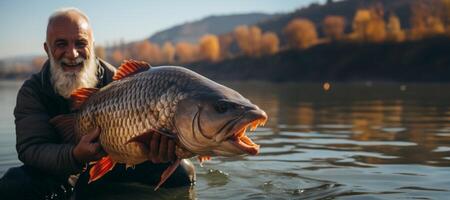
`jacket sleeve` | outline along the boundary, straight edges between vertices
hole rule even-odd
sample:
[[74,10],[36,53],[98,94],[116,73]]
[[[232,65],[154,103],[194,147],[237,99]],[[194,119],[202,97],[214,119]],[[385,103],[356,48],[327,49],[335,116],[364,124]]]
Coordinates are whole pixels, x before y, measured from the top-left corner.
[[73,144],[61,144],[60,140],[52,125],[49,122],[50,118],[45,108],[36,94],[30,87],[26,87],[25,83],[19,91],[17,98],[16,106],[14,111],[16,128],[16,147],[19,159],[25,164],[38,168],[51,174],[60,175],[67,175],[77,173],[81,171],[82,167],[75,159],[72,153],[74,146]]

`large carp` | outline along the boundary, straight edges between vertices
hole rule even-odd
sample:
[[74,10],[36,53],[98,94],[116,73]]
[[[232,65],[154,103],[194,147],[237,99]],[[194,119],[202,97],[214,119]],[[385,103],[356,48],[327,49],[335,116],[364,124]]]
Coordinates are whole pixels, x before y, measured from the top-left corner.
[[90,171],[90,182],[98,179],[112,169],[116,163],[123,163],[130,167],[148,160],[149,144],[148,135],[157,132],[173,138],[177,145],[176,150],[177,160],[162,174],[161,179],[156,189],[172,174],[179,164],[181,159],[192,157],[196,155],[202,160],[211,156],[229,156],[246,154],[255,155],[259,152],[259,145],[255,144],[245,133],[248,126],[253,130],[258,126],[265,123],[267,119],[266,113],[237,92],[185,68],[172,66],[151,67],[147,63],[130,60],[124,63],[117,71],[113,78],[115,81],[100,89],[90,88],[83,88],[76,91],[72,94],[73,108],[78,111],[74,114],[56,117],[50,121],[60,130],[67,135],[74,135],[77,142],[85,133],[98,126],[101,131],[99,139],[101,145],[108,155],[100,160]]

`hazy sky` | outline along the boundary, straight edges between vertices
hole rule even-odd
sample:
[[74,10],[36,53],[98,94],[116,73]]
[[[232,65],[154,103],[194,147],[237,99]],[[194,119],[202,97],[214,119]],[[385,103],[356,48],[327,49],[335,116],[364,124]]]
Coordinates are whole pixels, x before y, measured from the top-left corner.
[[0,59],[17,55],[44,54],[43,45],[47,20],[49,15],[58,8],[65,7],[77,7],[86,13],[90,18],[94,31],[94,35],[97,44],[104,45],[108,42],[118,41],[122,38],[126,41],[143,39],[158,31],[186,22],[194,21],[212,15],[217,15],[254,12],[277,13],[284,13],[293,11],[298,8],[308,5],[312,2],[321,2],[325,0],[165,0],[161,1],[151,0],[30,0],[0,0],[0,24],[2,28],[0,32]]

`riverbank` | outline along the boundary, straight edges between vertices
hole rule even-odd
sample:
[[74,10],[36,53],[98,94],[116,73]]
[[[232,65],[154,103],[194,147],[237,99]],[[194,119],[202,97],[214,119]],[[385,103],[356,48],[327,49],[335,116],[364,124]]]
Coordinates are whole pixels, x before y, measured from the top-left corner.
[[277,82],[310,82],[337,81],[341,82],[360,81],[391,82],[450,82],[450,37],[439,37],[418,41],[411,41],[400,43],[342,43],[322,44],[306,50],[286,50],[274,55],[256,58],[250,57],[241,57],[216,63],[202,62],[191,63],[185,66],[215,80],[253,80]]

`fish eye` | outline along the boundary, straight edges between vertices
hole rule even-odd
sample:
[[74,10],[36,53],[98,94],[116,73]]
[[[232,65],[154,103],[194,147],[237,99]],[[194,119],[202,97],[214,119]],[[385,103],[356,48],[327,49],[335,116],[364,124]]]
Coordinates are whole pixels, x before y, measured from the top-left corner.
[[222,114],[223,113],[227,112],[230,107],[230,104],[226,102],[221,101],[219,102],[214,105],[214,108],[217,112]]

